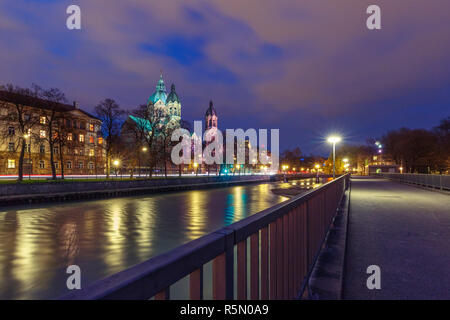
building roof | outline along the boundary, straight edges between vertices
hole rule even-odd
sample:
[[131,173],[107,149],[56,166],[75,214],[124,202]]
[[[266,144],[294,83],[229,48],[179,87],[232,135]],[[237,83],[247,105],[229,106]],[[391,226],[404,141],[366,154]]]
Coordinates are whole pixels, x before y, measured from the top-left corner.
[[213,102],[211,100],[209,106],[209,107],[206,112],[205,114],[205,118],[206,116],[215,115],[217,118],[217,114],[216,111],[213,106]]
[[157,85],[156,86],[156,91],[149,97],[147,105],[148,104],[154,104],[158,101],[161,100],[164,104],[166,103],[167,95],[165,86],[162,74],[161,75]]
[[139,127],[144,128],[148,131],[150,132],[152,128],[150,123],[147,119],[143,119],[138,117],[136,117],[129,115],[129,118],[135,122]]
[[167,103],[174,102],[180,103],[179,97],[175,91],[175,86],[173,83],[171,86],[171,91],[167,97]]
[[89,117],[99,120],[99,118],[75,106],[75,103],[72,105],[50,101],[23,94],[8,91],[0,90],[0,101],[3,101],[15,104],[19,104],[24,106],[28,106],[41,109],[50,110],[54,109],[58,112],[62,112],[79,111],[83,113]]

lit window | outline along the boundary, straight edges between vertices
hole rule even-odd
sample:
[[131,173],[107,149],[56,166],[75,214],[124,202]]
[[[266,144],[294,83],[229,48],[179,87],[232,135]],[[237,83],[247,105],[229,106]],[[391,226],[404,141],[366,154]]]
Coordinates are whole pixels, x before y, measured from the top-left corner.
[[54,147],[53,152],[55,155],[59,154],[59,148],[58,147]]
[[98,144],[102,145],[101,144],[103,143],[103,139],[104,138],[100,137],[98,139]]
[[59,169],[59,163],[58,162],[54,162],[55,168],[55,169]]
[[15,168],[15,160],[11,159],[9,159],[8,162],[8,168]]
[[45,138],[46,137],[46,133],[45,130],[40,130],[40,138]]
[[44,145],[40,145],[40,153],[45,153],[45,146]]
[[72,167],[72,163],[73,162],[69,161],[67,163],[67,169],[71,169]]
[[73,137],[72,138],[72,133],[68,133],[67,139],[68,141],[72,141]]
[[43,116],[41,116],[40,119],[40,124],[45,124],[46,122],[46,118]]
[[83,168],[83,162],[79,162],[78,166],[80,170],[81,169]]
[[84,135],[80,134],[79,136],[79,140],[80,142],[84,142]]
[[45,169],[45,162],[41,160],[39,163],[39,168],[41,169]]
[[90,149],[89,152],[89,156],[94,156],[94,149]]
[[91,134],[91,136],[89,136],[89,141],[90,143],[94,143],[94,138]]
[[89,162],[88,166],[90,170],[91,168],[91,170],[94,169],[94,163],[93,162]]
[[89,125],[89,129],[92,133],[94,130],[94,125],[92,124]]

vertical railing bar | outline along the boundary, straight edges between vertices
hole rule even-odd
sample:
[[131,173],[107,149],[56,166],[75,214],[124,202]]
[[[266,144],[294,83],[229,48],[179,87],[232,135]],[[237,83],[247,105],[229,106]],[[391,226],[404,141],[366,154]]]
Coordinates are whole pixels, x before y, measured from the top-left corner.
[[289,269],[288,271],[289,263],[289,226],[288,213],[287,213],[283,215],[283,248],[282,246],[283,252],[283,299],[288,299],[289,297]]
[[250,247],[250,253],[251,257],[250,266],[250,282],[251,286],[250,297],[253,300],[259,300],[259,231],[251,235],[250,242],[251,242]]
[[190,274],[190,299],[193,300],[203,300],[203,266],[200,267],[200,268],[194,271]]
[[237,244],[237,300],[247,300],[247,240],[245,239]]
[[170,287],[167,287],[155,295],[154,298],[156,300],[170,300]]
[[270,255],[269,259],[270,267],[270,271],[269,269],[270,275],[269,297],[272,301],[277,298],[277,262],[278,258],[277,257],[277,222],[275,221],[270,223],[269,227],[270,237],[270,244],[269,242],[270,250]]
[[225,300],[226,296],[226,281],[229,281],[224,276],[226,273],[226,254],[224,253],[215,258],[213,261],[213,300]]
[[269,225],[261,229],[261,300],[269,300]]
[[282,299],[283,297],[283,291],[284,279],[283,274],[284,270],[283,265],[283,218],[281,217],[277,219],[277,236],[276,247],[275,249],[277,253],[276,255],[277,259],[277,264],[276,269],[277,273],[276,280],[276,299]]

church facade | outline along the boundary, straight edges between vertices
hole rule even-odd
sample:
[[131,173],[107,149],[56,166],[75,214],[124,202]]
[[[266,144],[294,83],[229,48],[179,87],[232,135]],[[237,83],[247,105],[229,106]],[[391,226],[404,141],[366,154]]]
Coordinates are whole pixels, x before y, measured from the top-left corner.
[[181,104],[178,95],[175,90],[175,86],[173,83],[171,86],[170,92],[168,95],[167,93],[164,81],[162,74],[161,75],[157,85],[155,91],[148,99],[147,104],[147,108],[152,109],[151,111],[156,114],[156,118],[161,119],[167,127],[176,128],[180,126],[181,116]]

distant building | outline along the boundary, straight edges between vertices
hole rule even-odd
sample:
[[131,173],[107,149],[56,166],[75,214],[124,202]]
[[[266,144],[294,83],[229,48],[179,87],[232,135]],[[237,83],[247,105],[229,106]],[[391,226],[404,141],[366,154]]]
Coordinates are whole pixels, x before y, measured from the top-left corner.
[[[152,125],[160,124],[158,125],[163,125],[168,128],[176,128],[180,127],[181,115],[181,105],[179,97],[175,90],[175,85],[171,84],[171,90],[169,94],[167,94],[165,85],[162,74],[156,86],[156,89],[154,93],[150,95],[147,101],[147,107],[152,114],[152,119],[155,123]],[[127,124],[122,131],[126,135],[129,130],[129,125],[136,124],[140,126],[144,123],[150,132],[152,130],[151,123],[146,119],[135,117],[130,115],[125,122]]]
[[[104,173],[104,162],[103,139],[101,133],[101,120],[78,107],[76,103],[72,105],[52,102],[6,91],[0,91],[0,175],[18,175],[18,170],[21,147],[20,143],[25,139],[26,143],[25,149],[23,171],[24,175],[51,175],[50,153],[53,152],[55,165],[57,174],[61,174],[60,151],[57,143],[51,151],[46,138],[46,115],[55,108],[58,121],[55,125],[54,134],[58,134],[58,130],[64,133],[63,154],[64,175],[91,175]],[[21,136],[15,105],[21,106],[23,120],[29,122],[26,137]],[[33,122],[26,119],[37,119]],[[53,105],[50,110],[49,104]]]

